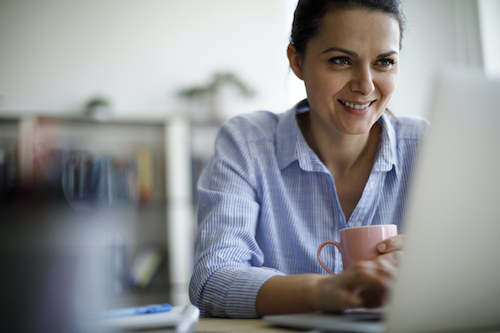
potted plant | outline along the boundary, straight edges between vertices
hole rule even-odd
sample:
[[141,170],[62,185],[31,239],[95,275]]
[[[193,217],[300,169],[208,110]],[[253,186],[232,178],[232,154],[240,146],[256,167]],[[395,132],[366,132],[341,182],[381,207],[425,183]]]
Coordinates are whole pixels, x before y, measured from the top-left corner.
[[111,105],[109,101],[104,97],[100,96],[97,96],[92,98],[86,103],[85,108],[85,112],[86,116],[96,120],[104,120],[108,119],[111,115]]
[[197,110],[192,110],[191,117],[199,121],[213,120],[218,121],[223,120],[222,111],[223,88],[232,88],[233,92],[235,89],[241,97],[250,98],[255,95],[255,91],[245,83],[235,74],[231,72],[216,72],[213,76],[210,82],[204,85],[194,86],[183,89],[179,91],[179,97],[197,104]]

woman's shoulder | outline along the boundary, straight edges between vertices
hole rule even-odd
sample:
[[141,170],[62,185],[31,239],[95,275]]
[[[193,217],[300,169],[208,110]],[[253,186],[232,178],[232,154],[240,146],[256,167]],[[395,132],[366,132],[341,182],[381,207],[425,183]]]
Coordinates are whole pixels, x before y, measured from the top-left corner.
[[221,132],[223,132],[233,136],[242,136],[251,141],[256,141],[269,139],[273,139],[275,136],[276,130],[280,115],[269,111],[256,111],[249,113],[241,114],[233,117],[224,123],[221,128]]
[[429,121],[422,117],[418,116],[404,115],[405,116],[389,117],[390,123],[394,129],[398,139],[406,139],[423,140],[425,137],[429,127]]

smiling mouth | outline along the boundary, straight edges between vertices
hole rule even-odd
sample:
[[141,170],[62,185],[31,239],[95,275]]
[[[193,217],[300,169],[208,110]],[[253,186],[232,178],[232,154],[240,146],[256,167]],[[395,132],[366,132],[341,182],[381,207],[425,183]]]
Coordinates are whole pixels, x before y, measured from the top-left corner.
[[349,108],[355,109],[358,110],[362,110],[368,108],[371,104],[375,102],[376,101],[372,101],[365,104],[357,104],[340,100],[338,100],[340,103]]

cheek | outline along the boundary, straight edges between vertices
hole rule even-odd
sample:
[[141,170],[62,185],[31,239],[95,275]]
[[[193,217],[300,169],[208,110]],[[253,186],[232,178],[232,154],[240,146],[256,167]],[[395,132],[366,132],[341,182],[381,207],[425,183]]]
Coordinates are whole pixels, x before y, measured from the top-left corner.
[[398,84],[399,78],[399,77],[398,73],[393,73],[391,74],[383,77],[379,82],[379,87],[380,91],[384,98],[390,98],[396,89]]
[[324,98],[329,100],[344,88],[346,84],[346,79],[341,75],[333,74],[324,69],[320,69],[322,70],[318,70],[314,76],[310,76],[307,80],[304,80],[306,87],[307,92],[309,97],[315,96],[318,98]]
[[327,90],[325,82],[320,76],[314,75],[316,76],[309,76],[304,78],[304,82],[308,99],[317,99],[324,95],[326,90]]

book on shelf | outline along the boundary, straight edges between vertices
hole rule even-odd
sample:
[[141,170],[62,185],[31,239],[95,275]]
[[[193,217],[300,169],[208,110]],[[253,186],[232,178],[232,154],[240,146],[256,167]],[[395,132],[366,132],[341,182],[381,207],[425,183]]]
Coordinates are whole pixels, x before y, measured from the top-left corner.
[[161,266],[164,259],[164,252],[161,246],[153,244],[146,244],[141,248],[133,262],[131,267],[129,280],[132,286],[139,288],[145,288],[149,286]]
[[150,150],[145,148],[141,148],[136,151],[137,175],[137,185],[139,197],[139,202],[142,204],[147,204],[151,200],[152,186],[152,155]]
[[0,199],[7,195],[20,181],[19,176],[18,169],[16,165],[17,157],[15,149],[15,146],[3,145],[0,148]]
[[137,186],[135,180],[137,176],[135,160],[130,158],[123,158],[104,156],[93,156],[85,152],[79,151],[73,151],[69,155],[63,168],[63,187],[68,198],[76,202],[109,206],[134,205],[138,203]]

